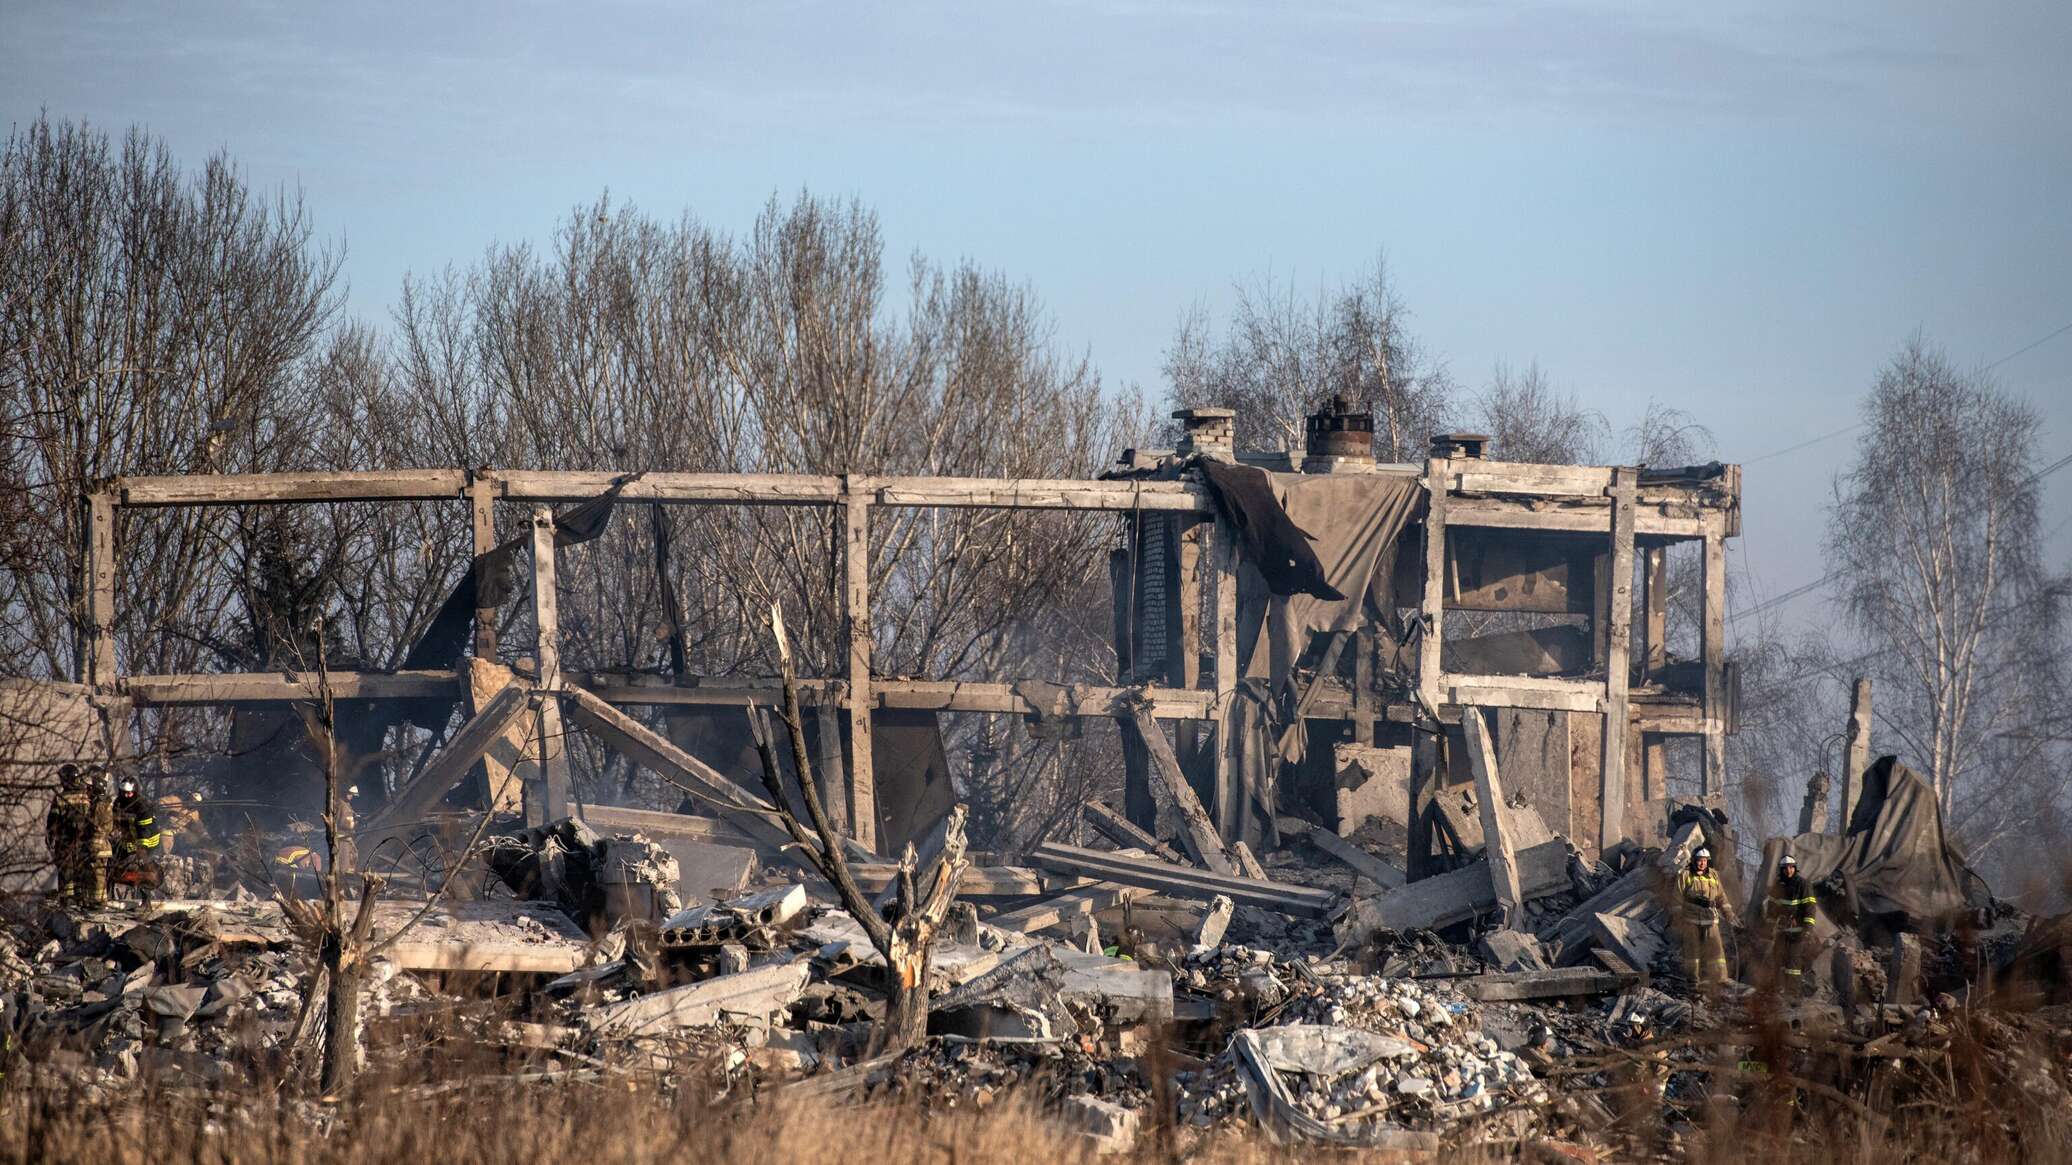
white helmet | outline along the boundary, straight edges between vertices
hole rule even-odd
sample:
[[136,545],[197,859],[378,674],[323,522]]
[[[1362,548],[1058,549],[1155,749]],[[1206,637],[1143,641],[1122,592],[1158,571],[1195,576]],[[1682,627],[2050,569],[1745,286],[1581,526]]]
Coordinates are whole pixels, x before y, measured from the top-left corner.
[[1705,859],[1709,860],[1712,856],[1708,848],[1701,847],[1694,853],[1694,858],[1701,859]]
[[1780,868],[1786,866],[1797,867],[1798,864],[1794,856],[1787,853],[1780,858],[1778,864]]

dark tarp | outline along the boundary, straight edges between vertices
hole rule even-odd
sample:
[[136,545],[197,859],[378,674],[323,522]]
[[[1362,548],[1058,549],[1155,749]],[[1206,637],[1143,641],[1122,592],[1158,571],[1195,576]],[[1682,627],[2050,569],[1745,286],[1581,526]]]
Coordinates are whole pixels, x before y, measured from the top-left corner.
[[917,845],[949,811],[956,800],[937,712],[931,710],[878,708],[871,711],[872,759],[878,815],[878,852],[895,856],[909,841]]
[[1882,757],[1865,771],[1860,799],[1843,835],[1806,834],[1790,839],[1789,850],[1799,863],[1802,876],[1821,890],[1825,907],[1836,894],[1858,922],[1875,920],[1898,930],[1936,930],[1965,910],[1984,908],[1992,902],[1989,888],[1965,863],[1946,837],[1937,801],[1931,785],[1892,756]]
[[1317,538],[1294,521],[1275,486],[1275,475],[1255,467],[1206,458],[1198,462],[1216,499],[1242,538],[1246,558],[1256,565],[1273,595],[1307,594],[1330,600],[1344,599],[1344,594],[1329,583],[1325,568],[1312,544]]
[[[1272,473],[1252,467],[1202,458],[1198,464],[1244,541],[1239,574],[1238,647],[1241,676],[1251,681],[1226,712],[1247,799],[1257,807],[1253,822],[1265,829],[1245,840],[1271,842],[1277,763],[1300,764],[1307,749],[1307,733],[1280,731],[1296,700],[1292,679],[1295,666],[1321,634],[1349,633],[1369,624],[1392,643],[1393,571],[1397,539],[1424,500],[1424,490],[1416,474],[1397,471],[1327,474]],[[1286,747],[1275,753],[1276,738]]]
[[[521,588],[516,563],[521,554],[530,554],[531,536],[529,522],[527,531],[474,558],[402,661],[402,670],[450,670],[457,667],[469,640],[476,609],[500,607],[511,600]],[[378,751],[389,729],[406,722],[436,733],[448,724],[459,698],[385,701],[357,701],[339,706],[340,734],[355,742],[355,750]],[[643,474],[635,473],[617,476],[605,492],[555,516],[555,547],[579,545],[595,539],[606,530],[622,489]],[[487,579],[487,586],[478,593],[477,578]]]
[[[1328,590],[1339,592],[1336,599],[1319,592],[1274,595],[1266,610],[1269,672],[1275,690],[1285,687],[1291,669],[1318,634],[1355,631],[1370,613],[1393,610],[1392,573],[1397,538],[1425,495],[1414,474],[1377,472],[1321,475],[1278,475],[1278,496],[1290,520],[1311,532]],[[1379,587],[1380,605],[1368,601]]]

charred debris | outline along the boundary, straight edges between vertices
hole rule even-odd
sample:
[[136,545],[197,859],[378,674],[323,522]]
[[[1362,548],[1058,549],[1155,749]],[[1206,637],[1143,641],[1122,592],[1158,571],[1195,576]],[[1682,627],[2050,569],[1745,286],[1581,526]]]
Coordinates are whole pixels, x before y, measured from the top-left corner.
[[[2016,1102],[2066,1112],[2072,931],[1999,902],[1950,845],[1921,779],[1854,732],[1836,815],[1818,789],[1792,837],[1741,837],[1721,795],[1738,685],[1723,650],[1724,541],[1739,534],[1739,467],[1582,467],[1498,462],[1476,435],[1439,436],[1425,465],[1375,465],[1369,419],[1336,402],[1311,419],[1305,459],[1237,457],[1228,410],[1188,410],[1178,449],[1131,452],[1102,480],[1034,481],[458,471],[121,479],[96,497],[92,607],[107,625],[123,507],[451,499],[478,509],[476,559],[401,670],[121,676],[103,634],[85,686],[10,689],[5,697],[39,727],[16,760],[96,755],[120,767],[126,718],[144,707],[226,706],[245,722],[336,705],[339,737],[376,741],[401,722],[461,721],[407,782],[377,801],[333,796],[333,847],[236,836],[202,811],[171,829],[156,897],[88,908],[15,893],[0,950],[0,1001],[12,1059],[91,1090],[170,1068],[197,1088],[311,1075],[328,1038],[304,907],[333,879],[368,888],[351,937],[363,994],[351,1038],[380,1075],[430,1046],[528,1087],[612,1079],[721,1094],[976,1105],[1031,1092],[1103,1149],[1242,1126],[1284,1143],[1377,1147],[1419,1157],[1479,1144],[1559,1153],[1682,1156],[1767,1105],[1799,1106],[1805,1139],[1888,1136],[1904,1114],[1995,1099],[1985,1120],[2020,1147]],[[553,560],[631,502],[824,506],[846,527],[843,675],[796,678],[775,611],[781,675],[699,683],[560,668]],[[878,677],[869,668],[871,572],[855,551],[874,506],[1043,507],[1112,515],[1117,675],[1109,686]],[[1091,804],[1021,854],[972,850],[937,720],[944,711],[1019,716],[1052,732],[1106,719],[1122,734],[1120,796]],[[565,736],[583,732],[680,792],[675,809],[576,803]],[[1678,884],[1704,848],[1725,885],[1728,981],[1692,982]],[[1785,979],[1767,901],[1788,852],[1817,902],[1804,972]],[[1696,551],[1697,650],[1670,647],[1667,560],[1678,546]],[[498,655],[495,613],[529,590],[539,641],[523,661]],[[528,503],[530,529],[501,543],[481,511]],[[40,837],[30,804],[7,827]]]

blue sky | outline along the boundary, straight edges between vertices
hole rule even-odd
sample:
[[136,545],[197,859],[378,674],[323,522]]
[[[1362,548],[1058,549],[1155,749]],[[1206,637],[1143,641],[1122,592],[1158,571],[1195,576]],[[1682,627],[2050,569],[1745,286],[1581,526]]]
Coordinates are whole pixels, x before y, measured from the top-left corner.
[[[1743,566],[1749,602],[1818,577],[1821,504],[1846,436],[1786,458],[1752,459],[1847,424],[1878,366],[1917,327],[1966,364],[1987,364],[2072,321],[2072,4],[1712,3],[1683,12],[1659,3],[1190,3],[946,4],[148,3],[0,0],[0,120],[53,116],[149,127],[189,160],[227,148],[258,183],[300,185],[323,232],[346,242],[353,311],[383,318],[405,272],[468,262],[491,242],[543,238],[559,215],[605,190],[650,212],[742,228],[772,192],[852,193],[880,212],[893,251],[970,258],[1031,282],[1053,310],[1059,341],[1088,352],[1110,380],[1158,392],[1161,353],[1185,309],[1227,305],[1232,283],[1267,271],[1320,287],[1357,274],[1384,251],[1422,339],[1472,389],[1499,363],[1540,362],[1556,384],[1623,425],[1653,397],[1686,409],[1712,429],[1725,459],[1748,461]],[[2072,451],[2072,332],[1998,365],[1995,376],[2045,409],[2044,462]],[[2072,516],[2072,470],[2049,480],[2046,524]],[[2060,562],[2072,554],[2070,527],[2053,539]]]

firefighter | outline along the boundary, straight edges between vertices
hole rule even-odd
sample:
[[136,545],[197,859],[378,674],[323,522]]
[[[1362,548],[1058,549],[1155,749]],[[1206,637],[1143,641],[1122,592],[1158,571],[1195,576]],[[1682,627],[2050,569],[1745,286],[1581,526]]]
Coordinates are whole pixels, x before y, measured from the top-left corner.
[[59,900],[74,907],[96,908],[105,904],[105,864],[97,858],[96,806],[88,775],[76,765],[67,763],[58,768],[59,788],[46,814],[46,844],[56,869]]
[[1765,900],[1765,915],[1772,932],[1772,958],[1781,975],[1781,985],[1787,994],[1797,998],[1806,993],[1808,986],[1806,973],[1813,951],[1813,929],[1817,921],[1816,900],[1809,885],[1799,873],[1796,859],[1788,853],[1779,860],[1777,880]]
[[162,833],[158,823],[159,809],[155,802],[142,794],[138,781],[134,776],[125,776],[120,779],[111,815],[113,820],[114,879],[135,888],[141,897],[148,901],[150,891],[157,887],[162,877],[159,861],[161,851]]
[[95,880],[97,904],[105,906],[107,902],[107,873],[112,864],[115,830],[109,784],[110,770],[97,766],[88,771],[88,790],[91,800],[94,823],[92,850],[94,861],[99,872]]
[[1711,870],[1709,849],[1701,848],[1696,851],[1689,868],[1679,878],[1676,918],[1685,971],[1694,984],[1709,988],[1726,981],[1728,968],[1721,928],[1729,908],[1718,875]]

